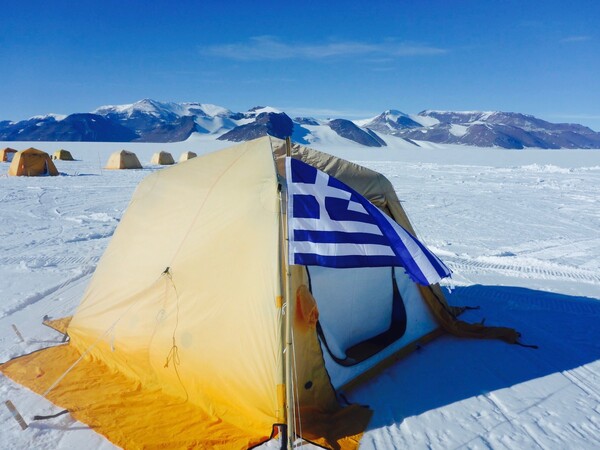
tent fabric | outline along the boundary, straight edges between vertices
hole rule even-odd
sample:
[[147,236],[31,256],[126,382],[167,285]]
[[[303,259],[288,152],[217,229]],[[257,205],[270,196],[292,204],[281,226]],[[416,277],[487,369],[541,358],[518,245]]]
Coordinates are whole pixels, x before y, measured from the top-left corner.
[[[335,361],[328,351],[324,351],[325,365],[332,384],[335,389],[346,391],[354,384],[354,380],[362,377],[364,373],[375,373],[371,370],[382,364],[388,359],[395,359],[397,354],[405,354],[405,349],[412,347],[413,343],[420,342],[423,338],[439,328],[439,324],[425,302],[418,287],[399,267],[393,273],[405,313],[405,327],[398,334],[394,341],[390,343],[386,339],[382,342],[378,339],[361,343],[359,348],[355,347],[346,350],[346,356],[357,361],[350,365],[342,365]],[[391,275],[388,268],[387,280],[381,278],[377,281],[382,285],[378,288],[372,285],[371,289],[378,291],[366,297],[370,305],[378,296],[393,289]],[[320,306],[324,301],[329,301],[329,297],[322,297],[318,290],[312,290],[318,305],[324,316],[328,311]],[[339,276],[332,274],[329,281],[334,284],[342,283],[346,280],[344,275]],[[360,329],[365,330],[371,329],[371,325],[360,324]],[[312,280],[316,268],[310,266],[309,271]],[[362,358],[364,354],[371,355],[366,359]],[[401,327],[402,322],[398,322],[395,327]],[[329,346],[329,336],[324,335]],[[382,315],[390,318],[389,312]],[[369,270],[365,268],[356,270]],[[329,329],[330,333],[336,331]]]
[[190,151],[186,151],[188,152],[185,152],[180,155],[179,162],[183,162],[196,157],[199,156],[194,152]]
[[8,176],[57,176],[59,173],[51,159],[47,153],[34,148],[29,148],[29,149],[17,152],[14,156],[8,171]]
[[68,327],[73,316],[68,316],[63,318],[55,319],[44,319],[43,324],[55,330],[66,336]]
[[[357,344],[386,331],[391,325],[393,297],[391,278],[391,271],[389,267],[381,268],[356,268],[341,270],[324,267],[310,267],[310,274],[312,295],[316,297],[318,304],[320,323],[330,349],[336,357],[342,359],[346,358],[346,350]],[[332,278],[336,280],[335,284],[331,282]],[[328,299],[320,303],[319,299]],[[365,302],[366,297],[369,301]]]
[[[400,225],[412,234],[417,236],[396,194],[392,184],[382,174],[334,156],[305,147],[294,143],[291,147],[291,155],[341,181],[355,190],[384,212],[390,216]],[[504,327],[490,327],[476,324],[472,324],[456,319],[462,309],[449,306],[438,284],[427,288],[420,288],[421,294],[439,324],[445,331],[460,337],[500,339],[510,343],[516,343],[520,334],[513,329]],[[284,143],[273,147],[279,176],[285,177],[285,163],[286,149]]]
[[171,165],[175,163],[175,162],[170,152],[162,151],[154,154],[151,159],[151,164],[160,165]]
[[9,147],[0,150],[0,162],[11,162],[14,156],[17,152],[17,150]]
[[[103,363],[92,360],[75,366],[65,379],[64,384],[48,393],[47,398],[56,405],[68,410],[74,418],[86,424],[118,446],[127,449],[246,448],[267,440],[270,435],[256,436],[238,429],[226,422],[219,422],[208,416],[205,411],[192,403],[183,401],[180,397],[168,396],[156,389],[151,389],[118,372],[112,371]],[[80,355],[72,345],[61,345],[30,354],[3,364],[0,368],[3,373],[39,394],[43,394],[58,378],[76,362]]]
[[110,155],[109,159],[105,168],[106,169],[112,169],[116,170],[121,169],[141,169],[142,167],[140,162],[135,153],[125,150],[121,150]]
[[[229,417],[241,428],[269,430],[274,422],[273,411],[277,402],[275,384],[276,325],[275,290],[278,285],[277,258],[278,215],[277,186],[271,154],[263,144],[254,142],[209,155],[150,175],[138,187],[96,271],[88,289],[69,326],[70,341],[82,352],[94,343],[91,356],[102,360],[111,368],[140,381],[143,385],[160,387],[168,394],[185,397],[220,416],[227,416],[224,411],[237,411]],[[165,369],[165,361],[176,351],[180,366],[171,362]],[[235,284],[229,278],[235,273]],[[163,273],[169,267],[169,275]]]
[[59,149],[53,154],[52,159],[54,160],[58,160],[73,161],[74,159],[71,153],[68,151],[64,149]]
[[[62,375],[75,364],[62,383],[45,395],[54,404],[69,411],[74,418],[86,424],[118,446],[127,449],[174,449],[191,448],[246,449],[264,442],[270,438],[272,430],[265,434],[239,429],[227,421],[219,420],[193,403],[151,388],[110,369],[99,360],[89,360],[76,364],[80,354],[72,345],[61,345],[32,353],[0,365],[0,372],[41,395]],[[369,409],[354,405],[328,412],[318,411],[303,411],[303,429],[305,438],[327,448],[352,449],[357,447],[361,436],[372,414]]]
[[[375,369],[373,364],[356,366],[354,371],[343,371],[336,386],[332,385],[333,365],[328,365],[317,331],[320,301],[311,294],[308,270],[301,266],[291,266],[288,289],[283,271],[280,189],[286,142],[265,136],[152,173],[139,184],[71,321],[48,323],[62,329],[68,324],[69,344],[16,359],[0,367],[5,374],[39,392],[45,392],[74,361],[80,361],[48,394],[49,398],[124,448],[243,448],[268,439],[275,424],[282,422],[281,291],[291,292],[288,308],[292,320],[294,376],[291,382],[296,392],[297,426],[305,438],[328,448],[355,449],[372,413],[368,408],[339,406],[335,388]],[[376,172],[295,144],[291,154],[345,182],[412,231],[390,183]],[[403,296],[423,309],[410,320],[418,322],[425,313],[455,325],[455,312],[438,293],[429,302],[442,308],[431,313],[422,301],[434,290],[423,291],[407,281],[398,284]],[[438,323],[429,318],[427,328],[413,328],[402,348],[385,353],[386,361],[432,333]],[[378,359],[377,368],[386,362]]]

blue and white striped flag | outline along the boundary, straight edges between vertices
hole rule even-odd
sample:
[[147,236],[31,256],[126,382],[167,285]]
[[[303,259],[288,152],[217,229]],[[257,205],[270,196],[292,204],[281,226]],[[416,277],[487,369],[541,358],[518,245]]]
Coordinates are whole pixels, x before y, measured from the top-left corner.
[[440,279],[450,276],[450,270],[416,238],[373,205],[368,200],[340,181],[299,160],[287,157],[286,165],[288,204],[289,264],[324,266],[338,268],[397,266],[403,267],[412,279],[422,285],[436,284]]

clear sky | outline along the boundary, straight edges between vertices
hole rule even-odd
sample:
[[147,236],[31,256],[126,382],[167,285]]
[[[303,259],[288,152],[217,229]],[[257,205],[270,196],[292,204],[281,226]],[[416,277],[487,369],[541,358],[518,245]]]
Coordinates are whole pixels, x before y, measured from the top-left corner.
[[86,0],[0,1],[0,119],[20,120],[37,114],[87,112],[102,105],[131,103],[144,98],[166,101],[213,103],[239,112],[258,105],[274,106],[294,115],[366,118],[391,108],[414,114],[424,109],[513,111],[531,114],[553,122],[579,122],[600,132],[600,0],[464,0],[328,1],[240,0],[216,1]]

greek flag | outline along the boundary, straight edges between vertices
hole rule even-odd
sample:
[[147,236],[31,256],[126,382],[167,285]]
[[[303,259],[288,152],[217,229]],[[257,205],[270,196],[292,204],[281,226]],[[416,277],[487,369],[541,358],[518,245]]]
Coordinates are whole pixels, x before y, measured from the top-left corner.
[[436,284],[440,279],[450,276],[450,271],[440,260],[412,235],[358,193],[340,181],[299,160],[288,157],[286,163],[288,207],[289,264],[321,266],[340,268],[395,266],[403,267],[412,280],[422,285]]

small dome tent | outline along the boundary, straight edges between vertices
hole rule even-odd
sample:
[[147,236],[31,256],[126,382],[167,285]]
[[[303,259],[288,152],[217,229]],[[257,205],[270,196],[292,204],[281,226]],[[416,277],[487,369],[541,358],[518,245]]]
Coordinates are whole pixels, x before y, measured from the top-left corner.
[[74,161],[72,154],[68,151],[64,149],[60,149],[53,153],[52,159],[55,160]]
[[118,170],[119,169],[141,169],[142,167],[140,162],[135,153],[126,150],[122,150],[111,154],[105,168]]
[[8,147],[1,150],[0,151],[0,162],[11,162],[14,156],[17,152],[18,151],[9,147]]
[[[413,235],[412,228],[390,182],[377,172],[317,151],[267,136],[199,157],[187,163],[151,174],[140,183],[112,238],[68,327],[69,343],[29,354],[0,366],[3,373],[55,402],[123,448],[248,448],[269,440],[275,426],[295,424],[300,436],[327,448],[355,449],[373,412],[357,405],[341,406],[336,393],[440,334],[442,329],[462,336],[516,339],[515,331],[456,321],[460,309],[449,307],[439,286],[419,286],[399,267],[342,269],[286,264],[282,197],[286,183],[285,154],[340,180]],[[294,374],[283,376],[283,359]],[[289,420],[291,410],[298,415]]]
[[17,152],[14,156],[8,171],[8,176],[57,176],[59,173],[50,157],[46,152],[34,148],[30,148],[25,150]]
[[180,155],[179,162],[183,162],[191,159],[197,157],[197,154],[194,152],[188,151],[186,152],[185,152]]
[[158,152],[153,155],[151,160],[151,164],[158,165],[173,165],[175,162],[170,152],[162,151]]

